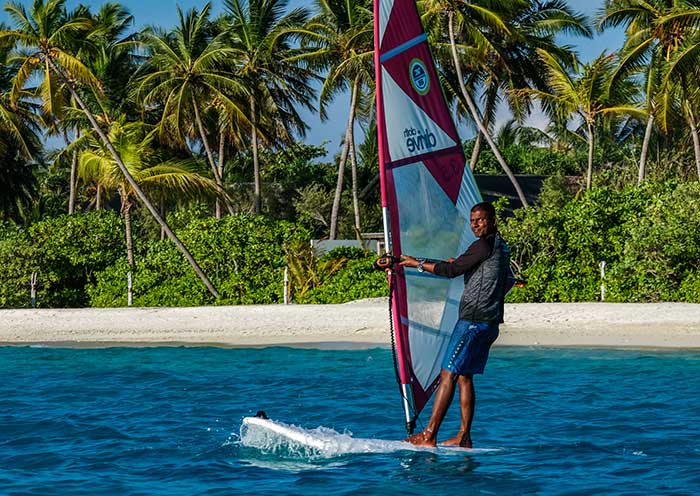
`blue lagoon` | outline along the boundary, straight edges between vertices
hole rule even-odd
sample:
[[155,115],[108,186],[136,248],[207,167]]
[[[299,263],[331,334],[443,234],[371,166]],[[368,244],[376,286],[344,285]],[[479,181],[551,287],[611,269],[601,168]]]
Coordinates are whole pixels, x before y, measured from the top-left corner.
[[[331,491],[340,494],[574,494],[695,494],[700,486],[700,448],[697,443],[700,352],[524,348],[496,346],[484,376],[477,378],[477,409],[473,432],[476,452],[446,453],[382,447],[381,440],[398,440],[406,436],[390,350],[378,348],[348,351],[282,348],[249,349],[193,348],[128,348],[81,349],[0,347],[0,494],[225,494],[326,495]],[[269,446],[247,446],[240,442],[241,419],[262,409],[272,418],[339,437],[338,450],[321,454]],[[376,439],[378,448],[355,453],[350,436]],[[440,437],[447,437],[458,425],[457,404],[453,404]]]

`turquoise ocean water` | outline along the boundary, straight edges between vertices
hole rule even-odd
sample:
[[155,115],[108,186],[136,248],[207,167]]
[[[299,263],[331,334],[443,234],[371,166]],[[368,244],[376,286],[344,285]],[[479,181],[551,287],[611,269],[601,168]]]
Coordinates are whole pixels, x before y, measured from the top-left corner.
[[[477,409],[473,436],[477,452],[437,452],[404,450],[378,440],[396,440],[405,436],[390,350],[378,349],[344,351],[279,348],[256,349],[164,348],[65,349],[0,347],[0,494],[17,495],[87,494],[181,495],[200,494],[222,495],[437,494],[597,494],[615,495],[700,494],[700,351],[668,352],[494,347],[485,375],[477,379]],[[270,439],[261,443],[240,438],[241,419],[263,408],[271,417],[338,439],[334,448],[318,454]],[[441,438],[451,434],[458,424],[456,403],[450,411]],[[377,441],[364,445],[354,438],[372,438]]]

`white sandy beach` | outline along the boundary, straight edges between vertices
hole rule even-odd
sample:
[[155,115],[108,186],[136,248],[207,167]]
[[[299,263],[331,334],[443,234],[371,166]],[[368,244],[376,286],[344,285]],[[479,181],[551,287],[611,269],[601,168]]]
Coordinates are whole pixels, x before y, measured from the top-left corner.
[[[268,305],[168,308],[72,309],[0,310],[0,344],[41,344],[58,346],[171,345],[267,346],[272,345],[288,345],[339,348],[365,346],[389,346],[387,299],[371,299],[336,305]],[[506,304],[506,316],[497,345],[607,347],[700,348],[700,304],[668,303],[648,304],[582,303]]]

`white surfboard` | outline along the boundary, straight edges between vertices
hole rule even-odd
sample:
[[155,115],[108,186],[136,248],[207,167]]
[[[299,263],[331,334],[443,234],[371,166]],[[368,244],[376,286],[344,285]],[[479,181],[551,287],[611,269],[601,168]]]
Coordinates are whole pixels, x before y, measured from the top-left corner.
[[255,427],[264,431],[268,431],[302,445],[321,450],[327,448],[327,442],[323,438],[315,436],[310,431],[291,425],[273,421],[266,418],[256,417],[246,417],[242,419],[241,434],[242,440],[248,432],[250,432],[251,427]]
[[242,421],[240,433],[241,445],[274,452],[283,447],[301,455],[327,458],[349,454],[366,453],[386,453],[400,451],[424,451],[441,453],[464,454],[473,454],[499,452],[502,448],[481,448],[471,449],[452,446],[424,447],[416,446],[404,441],[358,438],[346,433],[340,433],[332,429],[321,427],[313,429],[308,429],[259,417],[244,417]]

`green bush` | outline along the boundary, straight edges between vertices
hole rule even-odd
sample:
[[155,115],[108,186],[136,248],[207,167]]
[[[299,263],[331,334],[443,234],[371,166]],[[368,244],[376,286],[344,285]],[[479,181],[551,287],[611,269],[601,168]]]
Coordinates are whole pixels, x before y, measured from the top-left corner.
[[[566,153],[522,144],[511,144],[504,147],[501,152],[506,162],[515,174],[554,175],[577,175],[585,171],[587,157],[585,152],[570,152]],[[503,170],[489,146],[483,141],[479,158],[475,172],[479,174],[502,174]],[[470,158],[474,142],[468,143],[464,150]]]
[[[149,242],[143,251],[137,254],[133,274],[133,303],[138,306],[187,306],[211,304],[245,304],[280,303],[283,297],[283,276],[286,263],[284,246],[295,238],[309,239],[309,233],[287,222],[273,221],[261,216],[236,215],[221,219],[192,217],[189,223],[178,232],[178,236],[189,250],[220,293],[220,298],[215,301],[184,257],[169,240]],[[98,277],[95,285],[88,289],[91,306],[126,306],[126,275],[129,267],[122,261],[107,270]]]
[[[31,243],[28,231],[10,223],[0,224],[0,277],[3,281],[0,285],[0,308],[22,308],[31,306],[30,291],[30,278],[32,273],[39,270],[39,266],[35,261],[35,248]],[[46,287],[47,281],[43,276],[40,282],[42,288]]]
[[[130,269],[126,262],[123,224],[117,213],[104,211],[49,218],[23,229],[11,223],[0,224],[0,308],[29,307],[31,273],[38,272],[37,299],[39,307],[99,306],[125,306],[127,302],[127,272],[132,271],[134,304],[140,306],[172,306],[280,303],[283,297],[283,273],[289,266],[295,303],[340,303],[362,298],[387,296],[386,275],[371,268],[375,255],[356,248],[339,247],[317,258],[309,245],[310,229],[260,216],[236,215],[217,220],[204,214],[202,209],[176,213],[170,218],[179,235],[221,295],[215,300],[171,241],[140,240],[136,245],[135,267]],[[700,302],[700,183],[646,182],[640,187],[600,187],[587,191],[572,191],[566,181],[551,179],[546,182],[537,207],[516,211],[516,216],[502,221],[501,230],[529,284],[510,292],[508,302],[592,301],[599,299],[601,280],[599,262],[606,261],[606,300],[611,301],[675,301]]]
[[630,186],[620,189],[601,187],[572,196],[554,181],[546,182],[539,207],[518,210],[515,217],[504,221],[501,230],[511,247],[513,258],[520,264],[529,283],[523,288],[515,288],[508,297],[511,302],[591,301],[599,299],[601,282],[599,263],[606,261],[606,301],[700,301],[698,293],[690,289],[697,280],[700,269],[700,217],[697,213],[700,206],[700,186],[696,183],[677,185],[673,183],[644,183],[642,187]]
[[700,278],[700,204],[700,183],[690,183],[666,190],[647,188],[654,195],[649,195],[638,217],[628,220],[624,227],[627,236],[619,260],[612,266],[606,281],[606,285],[610,299],[614,301],[675,301],[700,302],[700,295],[696,284]]
[[368,254],[356,248],[338,247],[325,254],[320,262],[331,260],[337,260],[344,261],[341,268],[329,275],[323,278],[320,284],[306,293],[305,297],[298,302],[302,303],[343,303],[359,299],[388,296],[388,287],[386,273],[373,269],[372,265],[377,255]]
[[340,259],[355,260],[367,259],[373,261],[378,257],[360,248],[351,246],[338,246],[321,255],[320,260],[336,260]]
[[0,275],[3,279],[3,288],[0,292],[0,304],[4,307],[26,307],[30,305],[29,290],[29,281],[32,272],[37,271],[37,305],[43,307],[69,307],[84,306],[87,302],[85,286],[94,282],[97,274],[126,255],[122,221],[115,212],[95,211],[76,215],[63,215],[38,222],[23,231],[8,225],[4,226],[0,235]]

